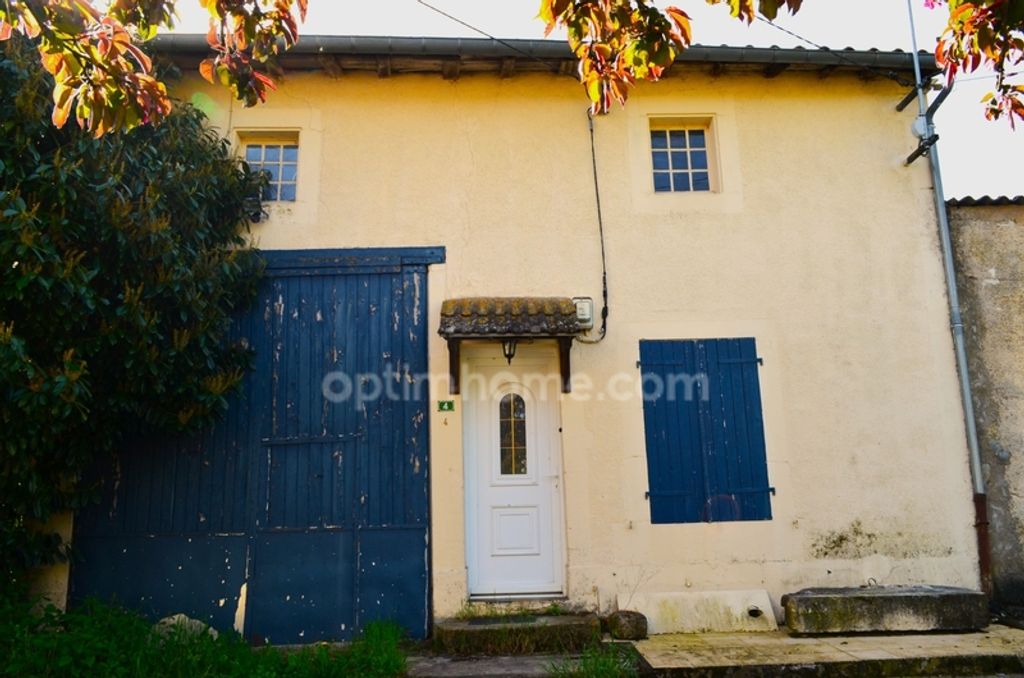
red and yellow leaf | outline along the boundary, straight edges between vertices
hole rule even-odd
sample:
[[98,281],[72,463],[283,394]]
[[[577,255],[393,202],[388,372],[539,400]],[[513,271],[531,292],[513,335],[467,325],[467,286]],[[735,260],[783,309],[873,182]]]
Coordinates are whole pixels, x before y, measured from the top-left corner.
[[202,61],[199,66],[199,71],[203,78],[212,84],[215,84],[214,74],[215,70],[214,59],[208,58]]

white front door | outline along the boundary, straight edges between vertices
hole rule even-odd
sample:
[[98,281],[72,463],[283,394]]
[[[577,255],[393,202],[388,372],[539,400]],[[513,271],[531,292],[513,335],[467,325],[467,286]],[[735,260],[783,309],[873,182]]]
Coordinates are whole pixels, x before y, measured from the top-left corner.
[[470,595],[517,596],[559,594],[564,591],[559,404],[559,373],[556,350],[521,345],[510,366],[501,355],[500,345],[492,344],[468,355],[463,374],[465,419],[464,426],[466,481],[467,559]]

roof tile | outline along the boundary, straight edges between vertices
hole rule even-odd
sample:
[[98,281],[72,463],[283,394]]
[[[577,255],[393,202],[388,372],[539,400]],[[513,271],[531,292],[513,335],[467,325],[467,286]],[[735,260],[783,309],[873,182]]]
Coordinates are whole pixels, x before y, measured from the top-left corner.
[[1020,205],[1024,205],[1024,195],[1010,196],[990,196],[986,195],[977,198],[969,196],[947,200],[948,205],[954,207],[989,206]]
[[445,300],[442,304],[439,334],[446,338],[557,336],[574,336],[582,331],[576,313],[576,306],[572,299],[567,297],[466,297]]

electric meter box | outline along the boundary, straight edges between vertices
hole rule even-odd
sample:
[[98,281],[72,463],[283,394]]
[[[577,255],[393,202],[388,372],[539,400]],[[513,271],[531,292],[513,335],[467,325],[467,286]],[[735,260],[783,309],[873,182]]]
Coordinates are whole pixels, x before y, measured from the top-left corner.
[[585,330],[591,330],[594,326],[594,302],[592,298],[586,297],[574,297],[573,302],[575,303],[577,319],[581,328]]

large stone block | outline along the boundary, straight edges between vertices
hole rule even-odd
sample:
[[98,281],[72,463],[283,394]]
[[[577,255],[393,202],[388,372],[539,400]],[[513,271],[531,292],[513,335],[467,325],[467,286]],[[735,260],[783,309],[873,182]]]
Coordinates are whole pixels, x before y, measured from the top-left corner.
[[989,622],[988,602],[983,593],[966,589],[936,586],[884,586],[859,588],[813,588],[786,595],[782,598],[786,625],[794,634],[836,634],[894,632],[973,631],[983,629]]

